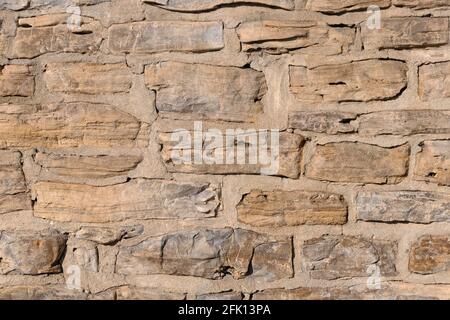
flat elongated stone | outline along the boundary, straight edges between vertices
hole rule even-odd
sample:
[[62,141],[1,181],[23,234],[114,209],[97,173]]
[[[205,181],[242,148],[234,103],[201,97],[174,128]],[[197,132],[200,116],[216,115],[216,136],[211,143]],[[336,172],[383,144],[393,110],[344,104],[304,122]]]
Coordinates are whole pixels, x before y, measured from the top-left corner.
[[7,65],[0,68],[0,96],[20,96],[24,97],[33,96],[35,84],[34,79],[34,75],[32,75],[30,71],[30,67],[26,65]]
[[412,222],[419,223],[446,222],[450,221],[450,195],[441,193],[417,191],[396,191],[392,192],[359,192],[356,201],[356,208],[358,215],[358,219],[369,221],[396,222]]
[[381,29],[371,29],[367,27],[367,24],[363,24],[362,33],[362,38],[365,49],[406,49],[438,46],[447,44],[449,40],[449,23],[447,18],[408,17],[403,18],[387,18],[383,19]]
[[366,277],[371,274],[371,269],[379,268],[381,276],[393,276],[397,274],[395,263],[397,252],[397,243],[393,241],[367,239],[359,236],[341,236],[325,235],[321,237],[305,241],[303,248],[303,255],[305,259],[305,266],[313,279],[325,279],[330,280],[348,277]]
[[357,131],[357,126],[351,122],[357,119],[357,115],[353,113],[334,111],[332,112],[322,111],[316,112],[296,112],[289,115],[289,127],[303,131],[307,131],[330,134],[351,133]]
[[36,183],[34,190],[36,197],[36,204],[34,208],[34,216],[59,221],[86,222],[106,222],[121,221],[127,219],[177,219],[214,217],[219,205],[219,197],[218,192],[214,187],[204,184],[181,183],[155,180],[146,180],[140,179],[117,185],[111,186],[97,187],[84,185],[44,182]]
[[450,98],[450,62],[442,62],[438,63],[435,63],[419,66],[419,95],[423,101],[427,101],[435,99]]
[[345,142],[340,143],[330,143],[323,145],[318,145],[312,158],[306,168],[306,176],[313,179],[341,182],[370,183],[375,183],[379,184],[388,183],[394,183],[399,179],[407,175],[408,169],[409,153],[410,149],[408,144],[396,147],[388,148],[363,143]]
[[236,29],[241,42],[243,51],[249,51],[264,50],[265,52],[277,54],[284,53],[298,49],[307,49],[309,53],[313,53],[314,49],[318,53],[339,54],[349,51],[350,46],[354,43],[356,34],[355,29],[348,27],[330,27],[319,25],[313,21],[284,21],[265,20],[261,21],[244,22]]
[[164,8],[170,10],[190,12],[206,11],[210,10],[215,9],[222,6],[236,4],[252,4],[276,7],[288,10],[292,10],[295,8],[295,4],[294,0],[142,0],[142,2],[151,4],[155,4],[159,5]]
[[202,229],[175,233],[157,237],[150,237],[137,244],[129,246],[122,246],[117,257],[116,273],[135,275],[166,274],[202,277],[212,279],[218,279],[230,273],[237,280],[251,275],[261,277],[265,277],[270,280],[292,277],[292,239],[288,238],[278,239],[246,230],[226,228],[224,229]]
[[401,111],[384,111],[365,114],[360,116],[359,127],[358,132],[363,135],[402,135],[425,134],[446,134],[450,133],[450,111],[432,110],[403,110]]
[[311,0],[308,7],[312,10],[326,13],[333,14],[337,14],[347,12],[362,10],[367,10],[371,6],[377,6],[381,8],[385,8],[390,6],[391,0],[336,0]]
[[130,24],[125,24],[113,25],[109,30],[109,48],[115,52],[142,54],[145,53],[153,53],[169,51],[182,52],[203,52],[220,50],[224,47],[223,30],[223,22],[201,22],[179,21],[153,21],[151,22],[141,22]]
[[450,140],[438,140],[436,141],[426,141],[422,143],[422,150],[416,156],[416,162],[414,170],[414,179],[437,183],[441,185],[445,185],[450,186]]
[[197,295],[195,300],[212,300],[210,301],[219,300],[237,300],[235,301],[243,300],[244,295],[240,292],[236,292],[230,291],[231,292],[226,292],[212,293]]
[[156,91],[156,106],[161,116],[181,119],[199,119],[206,118],[242,121],[252,121],[256,115],[262,113],[263,107],[260,101],[266,93],[267,88],[264,73],[248,68],[227,67],[198,64],[191,64],[175,62],[163,62],[145,67],[145,73],[146,83],[148,87]]
[[132,116],[107,105],[84,103],[71,103],[64,105],[48,105],[44,106],[7,104],[0,105],[0,142],[0,147],[76,147],[83,146],[110,147],[114,146],[129,147],[136,146],[141,126],[140,122]]
[[30,1],[31,0],[1,0],[0,3],[0,9],[19,10],[21,10],[27,7]]
[[347,220],[347,206],[342,196],[330,193],[299,191],[278,191],[266,192],[259,190],[255,190],[244,195],[237,207],[238,221],[255,226],[269,226],[274,227],[304,225],[302,224],[313,225],[319,224],[330,225],[346,224]]
[[106,245],[110,245],[116,243],[124,238],[131,238],[142,234],[143,230],[143,225],[135,225],[137,226],[123,227],[119,229],[115,228],[101,227],[97,227],[83,226],[74,234],[77,239],[87,240],[101,244]]
[[86,300],[88,296],[87,294],[80,291],[69,289],[64,285],[45,285],[41,286],[35,285],[23,285],[21,286],[13,286],[0,288],[0,300]]
[[393,4],[396,6],[401,7],[406,7],[416,9],[418,10],[427,9],[441,8],[450,7],[450,1],[448,0],[393,0]]
[[27,210],[31,209],[31,197],[27,192],[27,188],[23,172],[21,166],[21,153],[3,150],[0,150],[0,214],[23,210]]
[[61,267],[60,263],[65,247],[66,237],[54,229],[39,232],[33,231],[20,231],[8,232],[4,231],[0,232],[0,274],[23,274],[32,275],[52,273],[57,273],[61,272]]
[[132,82],[132,76],[131,72],[125,64],[110,64],[88,63],[50,63],[46,65],[46,69],[43,75],[43,79],[48,89],[53,92],[91,94],[102,94],[125,93],[130,90]]
[[186,300],[186,293],[169,292],[165,291],[161,292],[160,288],[150,288],[131,286],[126,286],[120,288],[116,290],[117,300]]
[[407,68],[405,63],[397,60],[389,60],[370,59],[366,60],[356,61],[346,63],[322,65],[310,68],[303,66],[290,66],[290,84],[291,92],[301,101],[318,103],[321,102],[365,102],[377,100],[385,100],[394,98],[400,94],[407,85],[407,81],[406,74]]
[[446,236],[436,236],[428,235],[420,238],[417,242],[413,244],[410,250],[409,266],[409,270],[414,273],[425,274],[433,274],[450,271],[450,237]]

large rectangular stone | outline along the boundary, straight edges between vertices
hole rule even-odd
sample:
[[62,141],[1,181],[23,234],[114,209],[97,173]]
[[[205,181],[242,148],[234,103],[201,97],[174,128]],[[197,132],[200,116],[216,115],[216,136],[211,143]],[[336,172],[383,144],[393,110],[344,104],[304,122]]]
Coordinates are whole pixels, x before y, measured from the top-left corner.
[[321,237],[305,241],[302,252],[305,260],[304,264],[306,269],[310,274],[313,279],[322,279],[331,280],[349,277],[367,277],[370,271],[379,268],[380,276],[394,276],[397,274],[396,267],[397,243],[393,241],[383,240],[377,240],[366,238],[360,236],[330,235],[325,235]]
[[420,98],[425,101],[436,99],[450,98],[450,62],[438,62],[440,63],[435,63],[423,65],[419,67],[419,88],[418,90]]
[[382,19],[382,25],[381,29],[370,29],[367,24],[363,24],[363,28],[361,29],[364,48],[369,50],[374,49],[406,49],[428,47],[433,47],[447,44],[449,40],[449,22],[448,18],[409,17],[400,18],[386,18]]
[[363,143],[349,142],[342,142],[338,143],[330,143],[323,145],[317,145],[314,154],[306,167],[306,176],[313,179],[338,182],[369,183],[383,184],[386,183],[396,183],[407,175],[410,149],[409,145],[404,145],[388,148]]
[[331,27],[320,25],[316,22],[312,21],[284,21],[265,20],[261,21],[244,22],[237,28],[237,32],[242,45],[242,51],[249,51],[264,50],[265,52],[277,54],[284,53],[298,49],[306,49],[309,54],[316,52],[322,54],[340,54],[349,51],[350,46],[353,44],[356,36],[356,29],[349,27]]
[[300,66],[291,66],[289,71],[291,92],[301,101],[314,103],[327,102],[365,102],[379,100],[386,100],[394,98],[400,94],[407,86],[407,68],[405,62],[394,60],[369,59],[343,63],[330,63],[312,67]]
[[65,105],[48,105],[44,106],[7,104],[0,105],[0,142],[0,147],[4,148],[9,147],[75,147],[84,146],[107,147],[117,146],[126,147],[135,147],[139,139],[139,134],[141,130],[141,123],[134,117],[113,107],[105,105],[84,103],[70,103]]
[[249,225],[261,227],[266,226],[273,227],[307,225],[341,225],[347,223],[347,205],[343,197],[339,195],[325,192],[297,191],[277,191],[267,192],[259,190],[253,190],[251,193],[244,194],[237,207],[238,220]]
[[242,121],[252,121],[259,114],[263,113],[263,106],[261,101],[267,90],[266,80],[263,73],[249,68],[228,67],[174,62],[162,62],[145,67],[145,74],[146,83],[149,88],[156,91],[156,106],[161,116],[182,119],[192,119],[196,120],[206,118]]
[[356,11],[362,10],[365,11],[371,6],[376,6],[382,8],[386,8],[390,6],[392,0],[328,0],[314,0],[309,2],[308,8],[314,11],[317,11],[329,14],[339,14],[347,12]]
[[441,185],[450,186],[450,140],[439,140],[435,141],[425,141],[421,144],[422,150],[416,155],[416,159],[414,171],[414,179],[437,183]]
[[241,4],[243,5],[248,4],[265,6],[276,7],[288,10],[293,10],[295,7],[295,0],[141,0],[142,2],[151,4],[155,4],[159,5],[164,8],[169,10],[189,12],[193,12],[206,11],[212,10],[222,6],[228,6],[237,4]]
[[116,272],[121,274],[134,275],[167,274],[173,275],[202,277],[210,279],[219,279],[230,273],[237,280],[248,276],[261,277],[269,281],[293,277],[292,254],[292,241],[290,237],[277,238],[242,229],[224,228],[226,229],[201,229],[190,231],[184,231],[156,237],[150,237],[134,245],[122,246],[117,257]]
[[24,65],[6,65],[0,68],[0,96],[17,96],[28,97],[33,95],[35,86],[34,75],[32,75],[30,70],[30,66]]
[[0,274],[23,274],[32,275],[53,273],[57,273],[61,272],[61,267],[60,263],[63,256],[66,244],[66,236],[55,230],[40,231],[42,232],[30,231],[16,231],[12,232],[0,231]]
[[34,208],[34,216],[57,221],[96,223],[122,221],[128,219],[187,219],[191,218],[201,219],[215,216],[220,203],[219,192],[215,186],[202,183],[182,183],[166,181],[138,179],[126,183],[109,186],[92,186],[76,184],[49,182],[39,182],[34,186],[33,191],[36,201]]
[[436,274],[450,271],[450,236],[439,236],[427,235],[422,237],[410,247],[409,270],[414,273],[422,274],[426,275],[431,274]]
[[417,10],[428,9],[441,8],[450,7],[450,0],[393,0],[393,3],[395,6],[402,7],[412,8]]
[[153,21],[151,22],[141,22],[129,24],[123,24],[113,25],[109,30],[109,48],[114,52],[139,54],[163,52],[203,52],[220,50],[224,47],[223,30],[223,22],[202,22],[180,21]]
[[303,131],[308,131],[320,133],[334,134],[353,133],[358,130],[357,126],[352,122],[358,118],[357,114],[348,112],[332,111],[325,111],[309,112],[296,112],[289,114],[289,128],[291,128]]
[[359,192],[356,201],[356,207],[358,219],[368,221],[391,222],[406,222],[421,223],[446,222],[450,222],[450,195],[442,193],[421,191],[390,191],[385,192]]
[[132,84],[132,73],[126,64],[111,64],[89,63],[47,63],[43,76],[43,79],[48,89],[53,92],[91,94],[105,94],[124,93],[129,92]]

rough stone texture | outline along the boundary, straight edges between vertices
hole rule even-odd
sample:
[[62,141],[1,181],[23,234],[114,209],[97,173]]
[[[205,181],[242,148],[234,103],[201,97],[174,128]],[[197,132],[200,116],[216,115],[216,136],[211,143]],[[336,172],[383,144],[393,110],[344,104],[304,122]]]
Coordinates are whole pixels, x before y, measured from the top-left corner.
[[292,92],[299,100],[303,101],[316,103],[325,102],[329,103],[334,102],[365,102],[377,100],[385,100],[394,98],[401,93],[407,84],[406,74],[407,70],[405,63],[395,60],[388,60],[373,59],[337,64],[326,64],[312,67],[298,66],[290,66],[290,87]]
[[357,236],[331,236],[325,235],[321,237],[305,241],[302,249],[305,260],[305,265],[306,269],[314,279],[325,279],[330,280],[348,277],[366,277],[370,274],[369,267],[372,266],[378,267],[382,276],[393,276],[397,274],[395,262],[397,253],[397,242],[386,240],[377,240],[369,239]]
[[438,63],[426,64],[419,67],[419,94],[422,100],[428,101],[433,99],[450,98],[450,88],[449,90],[450,82],[450,62],[442,62]]
[[400,7],[404,7],[411,8],[419,10],[425,9],[440,8],[450,7],[450,3],[449,0],[393,0],[393,4],[396,6]]
[[369,6],[373,5],[377,6],[381,8],[385,8],[389,6],[392,0],[309,0],[308,3],[311,10],[325,13],[334,14],[362,10],[366,10]]
[[292,277],[292,240],[288,238],[276,240],[264,235],[241,229],[208,229],[180,232],[157,237],[150,237],[135,245],[121,247],[117,259],[116,272],[122,274],[161,274],[184,275],[214,279],[221,278],[230,273],[234,278],[239,279],[249,276],[262,277],[272,280]]
[[358,219],[369,221],[396,222],[430,223],[435,222],[446,222],[450,221],[450,194],[418,191],[399,191],[395,192],[359,192],[356,201],[356,206],[358,214]]
[[416,164],[414,170],[414,175],[415,179],[437,183],[441,185],[445,185],[450,186],[450,141],[446,140],[440,141],[424,141],[421,145],[422,149],[416,156]]
[[218,7],[235,4],[251,4],[269,6],[276,7],[288,10],[293,10],[295,7],[295,0],[142,0],[142,2],[151,4],[155,4],[159,5],[164,8],[171,10],[191,12],[204,11],[218,8]]
[[314,225],[324,224],[335,225],[345,224],[347,221],[347,206],[342,196],[329,193],[301,191],[280,191],[266,192],[259,190],[253,190],[251,193],[245,194],[237,207],[238,221],[255,226],[269,226],[273,227],[288,226],[292,226],[305,224]]
[[422,274],[435,274],[441,272],[446,272],[450,270],[450,238],[447,236],[422,236],[417,242],[413,244],[410,250],[409,269],[412,272]]
[[390,148],[386,148],[374,145],[360,143],[346,142],[340,143],[331,143],[317,146],[314,154],[311,160],[307,165],[306,174],[309,178],[323,180],[341,182],[353,182],[382,184],[387,183],[394,183],[402,179],[408,173],[408,163],[410,146],[404,145]]
[[20,96],[27,97],[33,95],[35,83],[34,78],[30,71],[30,67],[26,65],[6,65],[0,68],[0,96]]
[[357,119],[357,115],[349,112],[335,112],[319,111],[317,112],[297,112],[289,114],[289,127],[303,131],[311,131],[321,133],[333,134],[346,133],[352,133],[357,131],[357,127],[351,122]]
[[47,285],[43,286],[17,286],[0,288],[0,300],[87,300],[88,295],[79,291],[75,290],[68,289],[65,285]]

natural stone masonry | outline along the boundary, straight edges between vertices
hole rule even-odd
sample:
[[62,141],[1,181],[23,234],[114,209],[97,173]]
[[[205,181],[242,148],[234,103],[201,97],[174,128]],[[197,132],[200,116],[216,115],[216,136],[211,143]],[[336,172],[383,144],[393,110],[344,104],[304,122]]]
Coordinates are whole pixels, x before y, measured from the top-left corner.
[[31,73],[30,66],[24,65],[6,65],[0,68],[0,96],[4,97],[9,96],[17,96],[28,97],[33,95],[35,82],[34,81],[34,77]]
[[449,74],[450,72],[450,62],[441,62],[439,63],[427,64],[419,67],[419,94],[422,100],[428,101],[434,99],[450,98],[450,90],[449,88],[450,78]]
[[393,60],[386,60],[373,59],[367,60],[336,64],[328,64],[311,67],[301,66],[290,66],[290,87],[293,94],[301,101],[317,103],[324,102],[365,102],[377,100],[386,100],[394,98],[401,93],[407,84],[406,74],[407,68],[404,62]]
[[426,141],[422,143],[422,150],[416,156],[416,165],[414,171],[415,179],[437,183],[441,185],[445,185],[450,186],[450,141],[446,140],[440,141]]
[[393,0],[393,3],[395,6],[412,8],[415,9],[419,10],[426,9],[441,8],[450,7],[450,3],[449,0],[397,0]]
[[303,131],[310,131],[319,133],[336,134],[352,133],[357,131],[357,127],[351,122],[357,119],[358,115],[350,112],[335,112],[320,111],[316,112],[297,112],[289,114],[289,127]]
[[191,12],[203,11],[215,9],[223,6],[235,4],[251,4],[269,6],[276,7],[288,10],[291,10],[295,8],[295,0],[142,0],[142,2],[151,4],[155,4],[159,5],[164,8],[171,10]]
[[413,244],[410,251],[409,268],[411,272],[422,274],[434,274],[450,270],[450,238],[447,236],[422,236],[417,242]]
[[335,194],[318,192],[298,191],[280,191],[266,192],[259,190],[255,190],[244,195],[237,208],[238,216],[239,221],[255,226],[270,226],[274,227],[287,226],[292,226],[306,224],[327,224],[334,225],[345,224],[347,220],[347,206],[343,197]]
[[325,13],[334,14],[362,10],[366,10],[369,6],[373,5],[382,8],[386,8],[391,4],[391,0],[336,0],[309,0],[307,7],[314,11],[317,11]]
[[348,277],[366,277],[370,272],[369,267],[374,266],[379,267],[382,276],[393,276],[397,274],[395,262],[397,253],[397,245],[395,241],[366,239],[368,238],[352,236],[331,236],[325,235],[321,237],[305,241],[302,249],[305,260],[306,271],[310,273],[312,278],[317,279],[325,279],[330,280]]

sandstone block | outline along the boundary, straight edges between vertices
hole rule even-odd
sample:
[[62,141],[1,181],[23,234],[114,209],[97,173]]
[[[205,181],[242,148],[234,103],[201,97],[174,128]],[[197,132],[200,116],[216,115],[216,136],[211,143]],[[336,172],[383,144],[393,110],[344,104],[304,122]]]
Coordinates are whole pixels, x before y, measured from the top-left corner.
[[435,63],[423,65],[419,67],[419,95],[423,101],[427,101],[437,99],[450,98],[450,62],[442,62],[438,63]]
[[35,285],[27,286],[24,285],[20,286],[13,286],[0,288],[0,300],[86,300],[88,296],[87,294],[80,291],[68,289],[65,285],[51,285],[39,286]]
[[28,97],[33,95],[35,86],[34,75],[31,74],[30,66],[25,65],[6,65],[0,68],[0,96],[15,96]]
[[416,156],[416,162],[414,170],[414,179],[437,183],[441,185],[445,185],[450,186],[450,141],[444,140],[439,140],[437,141],[426,141],[422,143],[422,150]]
[[447,236],[422,236],[417,242],[413,244],[410,250],[409,266],[409,270],[414,273],[425,274],[433,274],[450,271],[450,238]]
[[448,0],[393,0],[393,3],[395,6],[402,7],[412,8],[417,10],[428,9],[441,8],[450,7],[450,1]]
[[288,10],[293,10],[295,7],[295,0],[142,0],[142,2],[146,3],[159,5],[164,8],[169,10],[191,12],[207,11],[215,9],[219,7],[224,6],[236,4],[250,4],[274,7],[276,7]]
[[338,14],[347,12],[363,10],[365,11],[369,6],[373,5],[377,6],[381,8],[386,8],[390,6],[391,0],[336,0],[314,0],[310,1],[309,8],[314,11],[317,11],[329,14]]
[[357,119],[357,115],[352,113],[336,111],[331,112],[323,111],[319,111],[317,112],[297,112],[289,114],[289,127],[295,129],[320,133],[334,134],[347,133],[353,133],[357,131],[358,127],[351,122]]
[[116,290],[117,300],[186,300],[186,293],[181,293],[162,291],[158,288],[150,288],[131,286],[125,286]]

